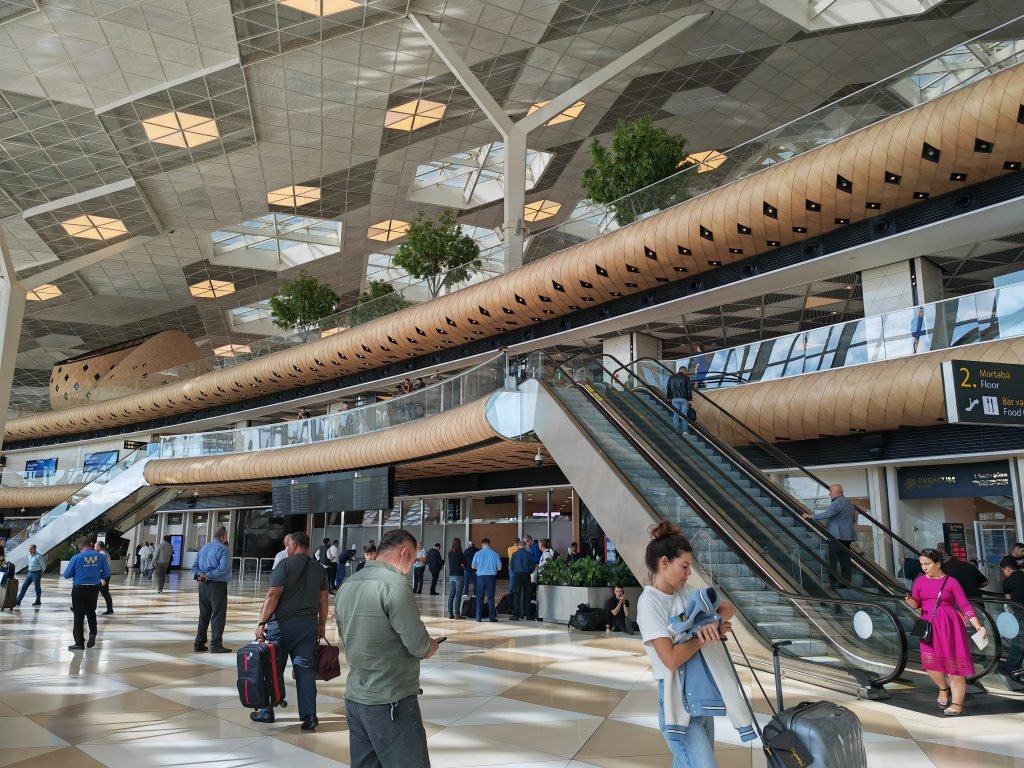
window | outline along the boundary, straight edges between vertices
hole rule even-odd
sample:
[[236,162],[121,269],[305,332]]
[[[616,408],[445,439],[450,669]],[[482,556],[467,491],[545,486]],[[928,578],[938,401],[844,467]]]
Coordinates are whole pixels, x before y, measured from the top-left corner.
[[211,233],[209,247],[212,252],[208,258],[214,264],[278,271],[320,259],[340,252],[342,227],[340,222],[282,213],[272,213]]
[[761,0],[762,4],[797,23],[808,30],[814,31],[831,29],[917,15],[929,10],[941,4],[945,0]]
[[[504,195],[503,187],[505,166],[505,151],[503,142],[493,142],[443,159],[418,166],[409,196],[410,200],[464,209],[500,200]],[[532,189],[540,179],[553,157],[553,153],[527,150],[526,191]]]
[[894,82],[890,87],[907,105],[915,106],[977,79],[987,76],[993,70],[1003,69],[1018,63],[1024,53],[1024,40],[972,42],[950,50],[922,66],[909,75]]

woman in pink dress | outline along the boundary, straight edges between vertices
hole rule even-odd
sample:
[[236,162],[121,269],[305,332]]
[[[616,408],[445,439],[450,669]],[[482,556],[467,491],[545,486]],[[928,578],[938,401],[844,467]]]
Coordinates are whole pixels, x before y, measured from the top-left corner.
[[956,611],[957,607],[983,637],[986,633],[958,581],[942,573],[943,554],[935,549],[924,549],[919,558],[923,574],[914,581],[911,594],[905,598],[908,604],[933,626],[930,642],[920,642],[922,667],[939,689],[938,705],[948,717],[962,715],[966,690],[966,677],[975,674],[970,651],[970,643],[964,623]]

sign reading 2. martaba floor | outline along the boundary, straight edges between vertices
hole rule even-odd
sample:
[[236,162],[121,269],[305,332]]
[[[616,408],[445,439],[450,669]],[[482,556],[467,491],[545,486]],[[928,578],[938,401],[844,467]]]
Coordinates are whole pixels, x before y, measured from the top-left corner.
[[1000,426],[1024,426],[1024,365],[952,360],[943,362],[941,367],[947,417],[948,423],[963,423]]

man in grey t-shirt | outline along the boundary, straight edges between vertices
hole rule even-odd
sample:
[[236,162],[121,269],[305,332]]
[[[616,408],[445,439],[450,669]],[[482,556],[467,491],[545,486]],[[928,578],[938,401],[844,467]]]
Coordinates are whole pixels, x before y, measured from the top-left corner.
[[165,535],[161,543],[156,549],[154,560],[155,570],[157,578],[158,593],[162,593],[164,589],[168,572],[173,558],[173,549],[170,535]]
[[[272,570],[266,597],[261,610],[255,634],[257,640],[277,641],[280,645],[279,664],[284,665],[286,656],[290,656],[296,681],[299,713],[303,731],[313,731],[319,723],[316,714],[316,685],[314,660],[318,639],[325,636],[328,607],[328,586],[327,571],[309,556],[309,537],[303,532],[291,533],[287,546],[289,555]],[[249,715],[254,722],[271,723],[275,720],[273,709],[266,708]]]

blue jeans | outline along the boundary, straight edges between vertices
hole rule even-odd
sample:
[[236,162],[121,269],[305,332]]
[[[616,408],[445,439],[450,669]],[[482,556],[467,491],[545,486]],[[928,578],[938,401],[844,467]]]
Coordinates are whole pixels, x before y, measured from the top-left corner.
[[714,757],[714,718],[707,716],[691,717],[685,737],[669,739],[665,731],[664,700],[664,681],[658,680],[658,711],[659,725],[673,756],[672,768],[715,768],[717,764]]
[[496,575],[483,575],[477,574],[476,613],[476,620],[479,622],[482,618],[482,608],[484,601],[488,602],[489,608],[489,617],[490,621],[496,621],[496,607],[495,596],[497,577]]
[[448,610],[449,617],[454,616],[461,615],[462,589],[464,576],[449,575]]
[[19,607],[29,587],[34,582],[35,588],[36,603],[41,603],[41,571],[29,571],[26,576],[16,602]]
[[688,433],[688,421],[684,415],[688,412],[689,402],[686,398],[673,398],[671,402],[674,409],[673,418],[673,428],[679,432],[681,425],[683,434]]

